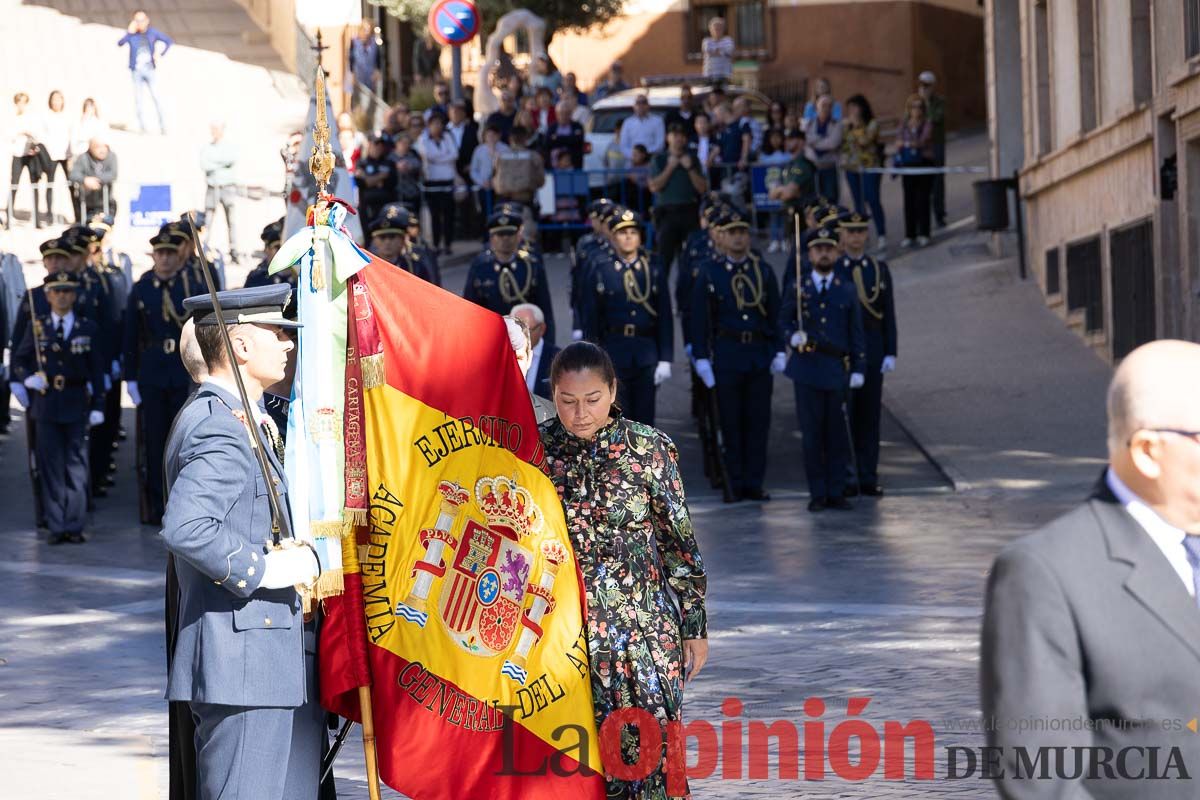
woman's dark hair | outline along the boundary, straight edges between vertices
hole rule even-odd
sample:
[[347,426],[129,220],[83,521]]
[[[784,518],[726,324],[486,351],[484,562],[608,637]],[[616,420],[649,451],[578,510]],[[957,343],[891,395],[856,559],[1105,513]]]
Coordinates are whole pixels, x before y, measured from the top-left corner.
[[578,341],[563,348],[553,359],[550,370],[550,380],[552,389],[557,386],[564,373],[591,370],[596,371],[605,383],[611,387],[615,387],[616,381],[615,369],[612,360],[604,349],[590,342]]
[[873,120],[874,114],[868,100],[861,94],[855,94],[846,101],[847,106],[852,105],[856,105],[859,107],[863,125],[869,124]]
[[[778,151],[783,151],[786,147],[786,132],[781,128],[775,127],[767,130],[763,137],[762,153],[766,155],[770,155]],[[773,144],[771,140],[774,135],[780,136],[780,142],[778,148]]]

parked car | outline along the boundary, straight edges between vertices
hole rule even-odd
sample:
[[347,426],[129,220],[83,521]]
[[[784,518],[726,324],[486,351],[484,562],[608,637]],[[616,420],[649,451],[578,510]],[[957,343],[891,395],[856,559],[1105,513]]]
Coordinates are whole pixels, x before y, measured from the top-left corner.
[[[589,148],[585,151],[584,170],[601,170],[605,168],[605,155],[612,145],[616,134],[625,118],[632,115],[635,98],[639,95],[646,94],[651,112],[663,118],[669,110],[678,108],[682,83],[670,83],[630,89],[607,96],[593,105],[591,118],[585,127],[585,133]],[[737,86],[727,85],[724,90],[730,101],[743,96],[749,98],[752,117],[765,123],[770,102],[764,94]],[[711,91],[711,86],[689,83],[692,89],[694,107],[700,108]],[[605,183],[603,174],[593,172],[589,177],[589,183],[593,188],[601,186]]]

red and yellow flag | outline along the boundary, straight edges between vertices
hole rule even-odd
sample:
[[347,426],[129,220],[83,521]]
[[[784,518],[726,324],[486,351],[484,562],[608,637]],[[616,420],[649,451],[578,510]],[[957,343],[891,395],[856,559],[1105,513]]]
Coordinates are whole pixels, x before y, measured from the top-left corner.
[[[357,564],[346,564],[347,594],[331,603],[321,640],[322,701],[328,708],[351,718],[359,717],[353,691],[370,672],[381,779],[412,798],[602,798],[599,751],[590,690],[581,580],[555,488],[542,470],[543,454],[528,393],[500,317],[375,258],[353,281],[347,408],[347,495],[354,493],[352,440],[360,402],[351,397],[360,374],[365,467],[360,489],[369,503],[369,528],[359,540]],[[352,642],[365,636],[365,665]]]

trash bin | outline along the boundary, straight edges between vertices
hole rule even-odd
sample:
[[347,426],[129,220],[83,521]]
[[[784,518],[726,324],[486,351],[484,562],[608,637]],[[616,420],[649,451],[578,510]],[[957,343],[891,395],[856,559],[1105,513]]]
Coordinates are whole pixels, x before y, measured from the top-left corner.
[[991,231],[1003,231],[1009,229],[1008,191],[1013,182],[1009,179],[992,179],[974,182],[975,213],[978,230]]

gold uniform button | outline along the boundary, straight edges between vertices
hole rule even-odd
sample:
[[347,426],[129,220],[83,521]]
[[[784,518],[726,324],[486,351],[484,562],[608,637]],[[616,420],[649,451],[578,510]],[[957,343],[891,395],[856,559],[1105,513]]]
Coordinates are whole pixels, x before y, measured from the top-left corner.
[[272,626],[272,622],[270,618],[269,617],[264,619],[264,624],[268,626]]
[[820,321],[821,321],[822,325],[826,323],[826,318],[824,317],[822,317]]

